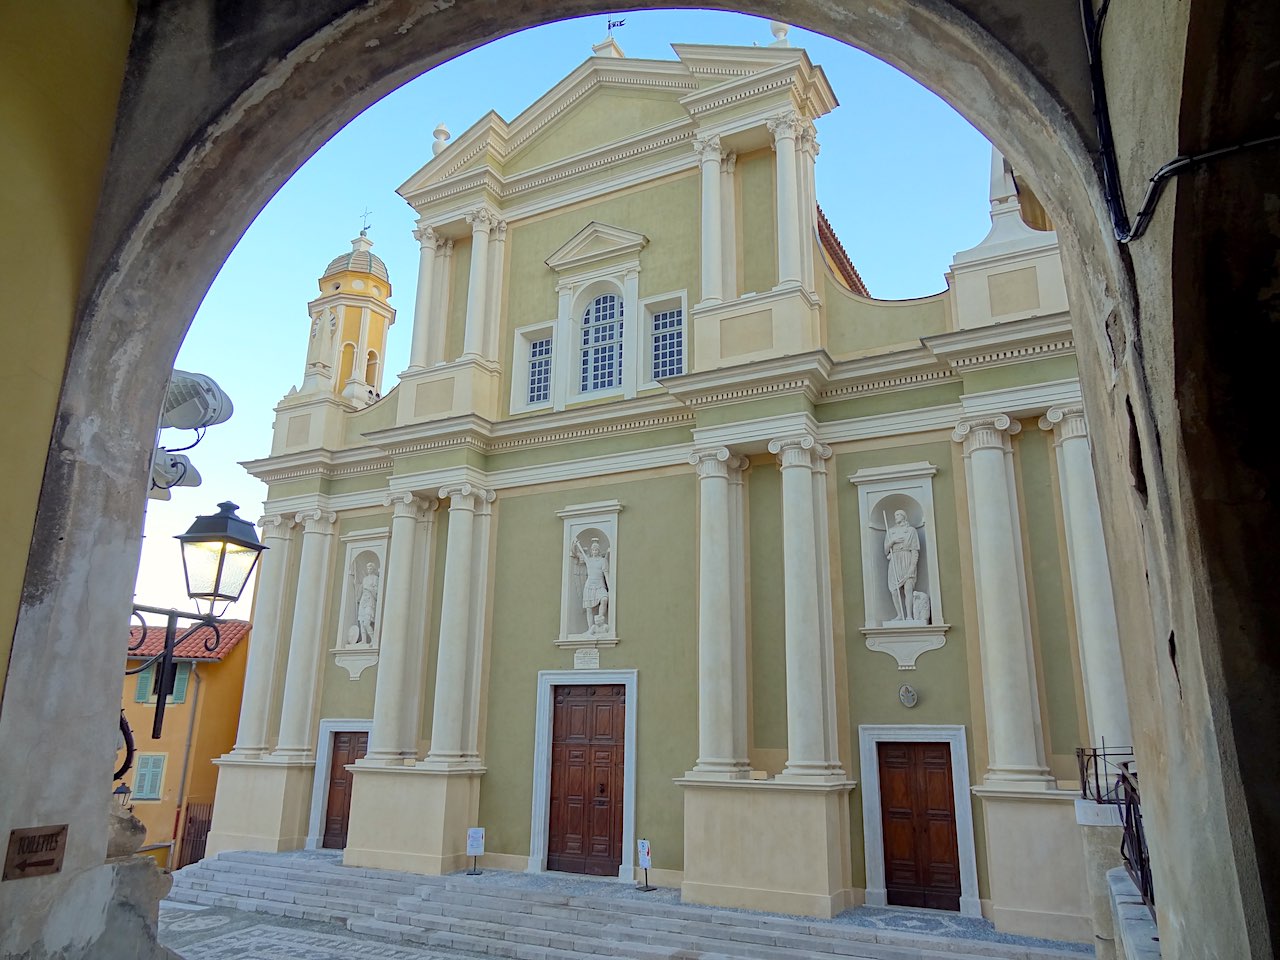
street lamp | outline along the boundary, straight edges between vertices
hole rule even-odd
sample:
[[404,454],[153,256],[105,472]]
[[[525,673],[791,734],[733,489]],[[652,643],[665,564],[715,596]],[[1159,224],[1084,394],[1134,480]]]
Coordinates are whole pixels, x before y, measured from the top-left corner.
[[[144,613],[166,617],[166,631],[163,651],[125,674],[134,675],[158,663],[154,688],[156,699],[152,739],[158,739],[161,734],[167,697],[172,693],[177,672],[174,656],[175,646],[202,627],[210,627],[213,633],[203,644],[210,653],[220,645],[219,618],[214,612],[216,603],[224,603],[223,610],[239,598],[262,551],[268,549],[259,542],[254,526],[236,515],[237,505],[223,501],[217,514],[198,517],[186,533],[176,537],[181,545],[183,566],[189,596],[196,602],[197,613],[134,604],[133,616],[143,627],[140,639],[129,647],[130,652],[140,649],[148,636]],[[177,626],[179,620],[195,621],[179,635]],[[117,777],[129,768],[132,759],[131,752]],[[207,611],[199,613],[202,600],[207,604]]]

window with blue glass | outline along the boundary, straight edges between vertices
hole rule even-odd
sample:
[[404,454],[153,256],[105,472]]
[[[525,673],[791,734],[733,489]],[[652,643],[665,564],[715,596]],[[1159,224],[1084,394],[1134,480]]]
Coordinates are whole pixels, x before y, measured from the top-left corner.
[[678,307],[653,314],[652,321],[652,357],[651,380],[658,381],[666,377],[683,374],[684,359],[683,310]]
[[595,298],[585,310],[581,324],[580,391],[583,393],[622,386],[622,352],[623,311],[621,297],[608,294]]
[[527,401],[530,405],[547,402],[550,398],[552,362],[552,338],[549,336],[545,338],[529,341],[529,367]]

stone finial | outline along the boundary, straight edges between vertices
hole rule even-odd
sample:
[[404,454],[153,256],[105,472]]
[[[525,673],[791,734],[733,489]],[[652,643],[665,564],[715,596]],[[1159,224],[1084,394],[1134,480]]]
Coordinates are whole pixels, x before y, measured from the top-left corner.
[[442,122],[433,130],[433,134],[434,141],[432,145],[432,151],[434,157],[444,150],[447,145],[451,135],[445,124]]
[[787,38],[790,29],[790,25],[775,21],[770,21],[770,30],[774,38],[774,42],[770,46],[779,46],[786,47],[790,46],[789,42]]

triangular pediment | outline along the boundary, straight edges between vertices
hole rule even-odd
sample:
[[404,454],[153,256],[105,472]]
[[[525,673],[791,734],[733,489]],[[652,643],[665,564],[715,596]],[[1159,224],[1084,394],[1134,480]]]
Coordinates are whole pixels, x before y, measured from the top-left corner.
[[648,238],[642,234],[596,221],[592,221],[546,259],[547,266],[558,273],[584,268],[616,258],[635,257],[648,242]]

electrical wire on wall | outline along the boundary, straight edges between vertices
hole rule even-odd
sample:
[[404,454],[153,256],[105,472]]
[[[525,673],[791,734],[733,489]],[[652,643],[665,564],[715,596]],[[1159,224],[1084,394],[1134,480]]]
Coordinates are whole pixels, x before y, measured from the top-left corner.
[[1112,219],[1114,235],[1119,243],[1127,244],[1141,237],[1148,227],[1168,180],[1212,160],[1257,147],[1280,143],[1280,134],[1256,138],[1232,145],[1195,154],[1178,156],[1158,168],[1149,180],[1146,194],[1135,219],[1130,222],[1124,199],[1106,93],[1102,53],[1102,35],[1111,0],[1105,0],[1095,13],[1093,0],[1081,0],[1081,13],[1090,73],[1094,115],[1099,142],[1105,199]]

